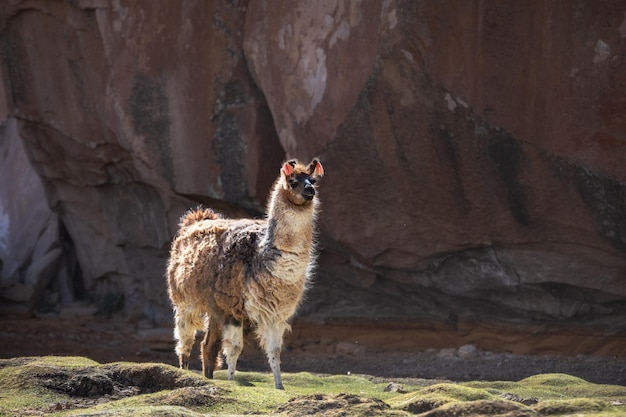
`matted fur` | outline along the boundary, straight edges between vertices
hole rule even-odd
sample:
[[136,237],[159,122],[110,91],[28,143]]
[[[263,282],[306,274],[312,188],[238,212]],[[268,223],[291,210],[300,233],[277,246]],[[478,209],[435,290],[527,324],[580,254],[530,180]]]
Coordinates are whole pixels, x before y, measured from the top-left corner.
[[173,242],[167,272],[168,292],[175,311],[175,336],[178,342],[176,348],[181,367],[187,367],[195,330],[207,330],[202,347],[203,372],[211,378],[221,345],[223,345],[229,367],[229,378],[233,377],[237,359],[242,348],[242,325],[249,325],[254,328],[261,345],[266,352],[274,375],[276,387],[282,388],[279,364],[279,358],[283,334],[289,327],[288,321],[294,315],[310,280],[315,260],[314,227],[319,203],[314,183],[325,174],[320,162],[316,158],[307,167],[295,159],[285,163],[270,195],[266,220],[238,219],[226,219],[207,209],[190,211],[181,218],[180,228]]

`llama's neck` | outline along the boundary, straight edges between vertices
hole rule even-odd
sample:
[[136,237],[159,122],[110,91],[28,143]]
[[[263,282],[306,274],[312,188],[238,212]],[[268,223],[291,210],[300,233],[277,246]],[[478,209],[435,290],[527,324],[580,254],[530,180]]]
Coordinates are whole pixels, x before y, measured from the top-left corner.
[[283,252],[306,256],[309,256],[312,248],[314,235],[314,225],[318,201],[315,197],[311,202],[301,206],[293,204],[288,198],[280,185],[276,184],[269,201],[267,214],[268,228],[263,244],[267,249],[275,248]]

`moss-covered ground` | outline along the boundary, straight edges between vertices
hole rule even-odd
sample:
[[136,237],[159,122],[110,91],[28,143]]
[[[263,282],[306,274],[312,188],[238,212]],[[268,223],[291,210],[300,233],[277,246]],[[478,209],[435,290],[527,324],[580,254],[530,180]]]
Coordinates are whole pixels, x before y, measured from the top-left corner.
[[316,375],[308,373],[284,373],[285,391],[274,390],[271,373],[238,372],[235,381],[225,381],[225,371],[218,371],[215,380],[208,380],[193,371],[182,371],[169,365],[157,364],[116,363],[102,364],[80,357],[27,357],[0,360],[0,416],[180,416],[269,414],[280,415],[373,416],[380,415],[460,416],[479,415],[504,416],[553,416],[558,415],[595,416],[626,415],[626,387],[590,383],[579,378],[563,374],[541,374],[518,381],[478,381],[458,383],[416,379],[399,381],[384,380],[355,375]]

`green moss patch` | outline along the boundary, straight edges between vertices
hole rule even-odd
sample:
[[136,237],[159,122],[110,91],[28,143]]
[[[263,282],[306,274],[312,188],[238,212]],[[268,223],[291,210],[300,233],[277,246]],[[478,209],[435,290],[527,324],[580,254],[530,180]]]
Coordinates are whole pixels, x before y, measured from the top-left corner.
[[37,357],[0,360],[0,416],[29,415],[73,416],[181,416],[267,414],[288,416],[305,415],[349,416],[402,416],[417,415],[424,417],[481,415],[510,417],[574,415],[591,417],[623,415],[626,411],[626,387],[595,384],[565,374],[542,374],[518,381],[474,382],[459,383],[421,380],[403,380],[402,385],[381,379],[354,375],[317,375],[305,372],[283,375],[287,391],[275,390],[271,373],[238,372],[234,381],[226,381],[226,371],[217,371],[215,380],[209,380],[194,372],[180,370],[169,365],[124,363],[101,364],[84,358],[68,357]]
[[607,400],[622,400],[626,399],[626,387],[622,386],[590,383],[580,378],[564,374],[539,374],[514,382],[503,381],[499,382],[469,382],[463,385],[475,388],[484,389],[494,394],[501,395],[508,393],[524,398],[534,398],[540,401],[555,399],[592,398]]
[[330,417],[349,416],[366,416],[393,415],[402,416],[407,414],[392,410],[390,406],[381,400],[373,398],[367,398],[352,394],[341,393],[336,395],[316,394],[292,398],[285,404],[277,408],[276,413],[287,416],[322,415]]
[[440,383],[424,387],[420,387],[409,393],[397,396],[386,401],[394,408],[425,417],[479,415],[537,416],[568,415],[574,414],[580,416],[623,415],[626,411],[626,387],[612,385],[594,384],[573,376],[562,374],[541,374],[518,381],[498,381],[492,382],[480,381],[461,383]]
[[609,409],[609,403],[603,400],[582,398],[574,398],[576,399],[562,400],[550,400],[542,401],[532,408],[541,415],[551,416],[552,415],[576,414],[577,415],[594,414],[598,412],[604,411]]
[[522,406],[506,401],[478,400],[477,401],[449,403],[421,415],[423,417],[446,417],[469,416],[500,416],[504,415],[514,417],[529,416],[534,414],[529,410],[524,410]]

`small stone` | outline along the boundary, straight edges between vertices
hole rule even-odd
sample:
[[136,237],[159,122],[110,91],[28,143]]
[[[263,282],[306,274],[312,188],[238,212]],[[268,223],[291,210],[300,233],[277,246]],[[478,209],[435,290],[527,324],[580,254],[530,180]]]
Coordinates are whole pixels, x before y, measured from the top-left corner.
[[474,345],[469,344],[467,345],[461,346],[458,350],[458,356],[463,359],[466,359],[477,356],[478,350]]
[[522,397],[518,395],[510,393],[505,393],[500,395],[500,397],[508,400],[511,401],[517,402],[528,406],[533,405],[538,403],[539,401],[538,399],[533,397],[527,398]]
[[445,359],[451,359],[455,357],[456,355],[456,349],[452,348],[443,348],[445,349],[441,349],[437,355],[437,357]]
[[407,393],[408,391],[404,389],[402,385],[395,382],[391,382],[384,388],[384,392],[392,392],[403,393]]

